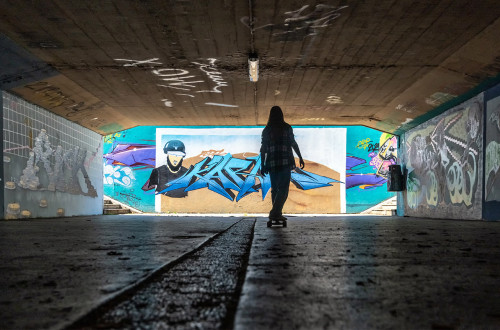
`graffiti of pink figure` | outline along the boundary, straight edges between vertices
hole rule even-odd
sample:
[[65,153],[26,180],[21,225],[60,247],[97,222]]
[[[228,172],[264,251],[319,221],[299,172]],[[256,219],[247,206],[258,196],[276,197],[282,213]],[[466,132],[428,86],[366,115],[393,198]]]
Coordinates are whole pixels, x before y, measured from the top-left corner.
[[389,171],[389,166],[396,164],[397,160],[397,140],[396,136],[385,133],[381,135],[378,153],[373,152],[369,154],[369,157],[373,157],[369,164],[377,170],[377,175],[387,178]]

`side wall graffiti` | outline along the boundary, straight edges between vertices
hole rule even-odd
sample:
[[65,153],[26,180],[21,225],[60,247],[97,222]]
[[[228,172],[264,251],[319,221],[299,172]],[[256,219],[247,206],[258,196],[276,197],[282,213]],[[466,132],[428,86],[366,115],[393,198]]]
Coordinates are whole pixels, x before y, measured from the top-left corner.
[[485,159],[485,201],[500,201],[500,122],[500,85],[496,88],[487,93],[486,106],[486,136]]
[[485,177],[485,192],[484,197],[485,201],[483,215],[485,219],[493,219],[500,220],[500,85],[498,85],[485,92],[485,102],[486,108],[485,119],[486,123],[485,142],[485,169],[484,173]]
[[405,201],[405,215],[453,219],[481,219],[482,215],[483,163],[483,93],[452,109],[405,133],[404,148],[404,163],[408,171],[406,196]]
[[[3,159],[0,163],[0,184],[4,185],[3,154],[3,147],[0,152],[0,159]],[[0,189],[0,214],[4,216],[4,189]],[[1,120],[0,123],[0,132],[1,140],[4,141],[3,128],[3,120]],[[3,119],[3,112],[4,114],[3,107],[3,97],[0,97],[0,113]]]
[[95,133],[8,93],[3,92],[3,123],[4,209],[4,218],[10,219],[102,214],[102,137]]
[[[262,127],[209,128],[138,127],[104,137],[104,194],[145,212],[176,212],[229,213],[268,212],[270,208],[270,179],[261,174],[259,153]],[[395,137],[364,127],[302,127],[293,129],[306,164],[305,170],[293,170],[291,189],[285,212],[296,213],[358,213],[394,195],[386,189],[387,166],[397,161],[397,142]]]

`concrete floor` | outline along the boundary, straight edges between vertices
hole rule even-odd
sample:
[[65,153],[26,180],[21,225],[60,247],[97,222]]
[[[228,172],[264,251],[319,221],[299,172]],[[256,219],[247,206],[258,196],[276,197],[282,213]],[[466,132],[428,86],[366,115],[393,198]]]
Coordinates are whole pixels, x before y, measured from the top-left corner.
[[287,228],[266,228],[265,218],[219,217],[172,217],[134,215],[130,216],[106,216],[0,222],[0,329],[58,329],[70,326],[81,328],[219,328],[253,329],[491,329],[500,328],[500,223],[368,216],[304,217],[290,218]]

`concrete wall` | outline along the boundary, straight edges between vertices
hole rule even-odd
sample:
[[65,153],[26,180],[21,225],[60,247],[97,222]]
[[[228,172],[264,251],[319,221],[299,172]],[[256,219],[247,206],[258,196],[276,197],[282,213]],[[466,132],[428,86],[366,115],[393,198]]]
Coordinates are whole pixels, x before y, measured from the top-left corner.
[[[134,128],[104,137],[104,193],[109,196],[138,209],[149,212],[241,213],[268,212],[270,208],[269,178],[260,174],[258,161],[262,127],[190,128],[155,127],[149,126]],[[305,171],[295,170],[292,175],[291,192],[284,211],[290,213],[332,213],[359,212],[393,196],[386,187],[387,166],[397,161],[397,152],[394,148],[396,139],[373,129],[362,127],[295,127],[294,132],[306,164]],[[182,168],[167,173],[167,157],[163,149],[168,141],[180,140],[185,148],[185,155],[182,159]],[[155,168],[163,168],[163,176],[169,176],[169,185],[177,179],[176,184],[162,189],[150,181],[156,179],[150,175]]]
[[4,218],[9,219],[38,217],[48,217],[102,214],[102,137],[93,132],[6,92],[2,92],[3,104],[3,168]]
[[460,219],[482,219],[483,167],[483,122],[484,110],[483,93],[453,108],[405,133],[402,145],[402,162],[408,171],[407,190],[404,194],[404,215],[437,218]]

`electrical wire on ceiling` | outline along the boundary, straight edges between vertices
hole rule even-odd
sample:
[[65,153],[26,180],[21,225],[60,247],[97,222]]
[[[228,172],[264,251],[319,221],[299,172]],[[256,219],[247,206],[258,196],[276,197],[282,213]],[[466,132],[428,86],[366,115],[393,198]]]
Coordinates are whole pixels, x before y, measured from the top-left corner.
[[[249,18],[250,36],[251,54],[255,56],[255,49],[254,30],[254,24],[253,9],[253,5],[252,0],[248,0],[249,8]],[[255,82],[253,83],[254,87],[254,109],[255,115],[256,125],[258,125],[258,119],[257,98],[257,83]]]
[[249,22],[251,38],[251,53],[253,54],[255,53],[254,44],[254,24],[252,0],[250,0],[248,1],[249,5]]

